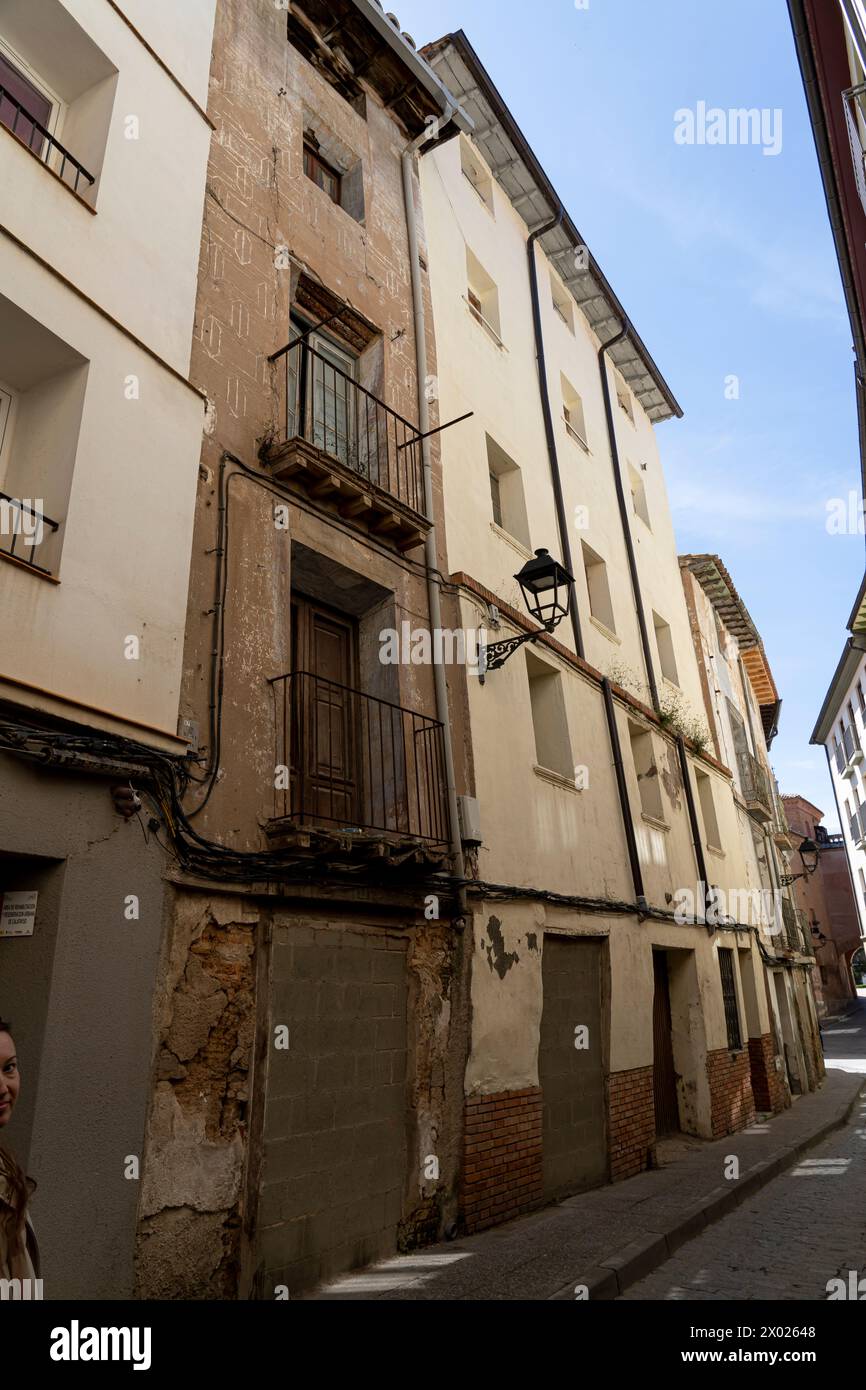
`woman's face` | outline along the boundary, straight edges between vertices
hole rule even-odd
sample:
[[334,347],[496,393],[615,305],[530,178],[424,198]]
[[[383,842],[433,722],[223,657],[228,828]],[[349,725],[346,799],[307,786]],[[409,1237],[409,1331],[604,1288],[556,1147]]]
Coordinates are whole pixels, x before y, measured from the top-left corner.
[[20,1088],[20,1076],[18,1070],[14,1042],[8,1033],[0,1032],[0,1129],[9,1123]]

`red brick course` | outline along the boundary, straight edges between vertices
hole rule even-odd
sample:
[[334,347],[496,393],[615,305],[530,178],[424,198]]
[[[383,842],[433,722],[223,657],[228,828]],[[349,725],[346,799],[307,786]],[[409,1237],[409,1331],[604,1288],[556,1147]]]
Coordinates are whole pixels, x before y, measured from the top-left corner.
[[608,1079],[608,1122],[611,1182],[634,1176],[652,1165],[655,1140],[655,1117],[653,1087],[653,1069],[652,1066],[611,1073]]
[[750,1051],[745,1049],[732,1053],[727,1047],[707,1053],[707,1071],[710,1089],[712,1137],[717,1138],[740,1130],[754,1121],[756,1112],[751,1080]]
[[462,1197],[462,1216],[467,1232],[478,1231],[508,1220],[539,1205],[542,1199],[542,1097],[540,1088],[532,1087],[521,1090],[469,1097],[465,1101],[464,1162]]
[[755,1104],[757,1111],[777,1113],[784,1109],[789,1104],[783,1072],[776,1070],[773,1040],[769,1033],[749,1040],[749,1051],[752,1087]]

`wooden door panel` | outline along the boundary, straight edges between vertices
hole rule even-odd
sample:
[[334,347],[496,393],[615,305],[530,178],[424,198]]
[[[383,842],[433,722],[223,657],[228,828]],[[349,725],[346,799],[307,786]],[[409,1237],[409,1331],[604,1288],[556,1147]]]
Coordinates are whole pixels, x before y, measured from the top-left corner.
[[294,669],[296,679],[293,771],[293,812],[303,817],[351,824],[357,816],[358,793],[357,750],[357,694],[353,687],[356,645],[355,625],[351,619],[334,613],[297,595],[292,605]]

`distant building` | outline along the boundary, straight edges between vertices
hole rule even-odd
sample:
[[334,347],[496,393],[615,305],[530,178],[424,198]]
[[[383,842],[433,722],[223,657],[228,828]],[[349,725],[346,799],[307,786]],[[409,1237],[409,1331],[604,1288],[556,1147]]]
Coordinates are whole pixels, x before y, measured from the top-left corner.
[[[817,844],[820,852],[816,872],[797,879],[793,890],[800,907],[806,916],[818,967],[812,976],[820,1015],[837,1012],[857,996],[850,963],[861,946],[859,919],[842,835],[829,833],[822,824],[823,812],[800,795],[783,795],[782,800],[786,818],[796,840],[808,839]],[[803,867],[794,854],[791,858],[791,872],[801,872]]]

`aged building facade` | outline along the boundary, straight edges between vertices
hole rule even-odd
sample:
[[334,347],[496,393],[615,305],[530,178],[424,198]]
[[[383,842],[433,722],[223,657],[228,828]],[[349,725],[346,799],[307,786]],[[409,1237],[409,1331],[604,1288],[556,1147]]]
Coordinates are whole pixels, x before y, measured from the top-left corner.
[[789,1103],[791,1095],[814,1089],[825,1074],[812,978],[815,962],[808,915],[799,908],[791,876],[802,868],[794,852],[800,841],[788,824],[769,761],[768,750],[777,728],[781,703],[761,638],[721,558],[715,555],[689,555],[679,560],[697,656],[703,672],[707,715],[718,756],[732,769],[732,791],[745,874],[744,891],[771,905],[756,935],[759,966],[754,985],[765,1001],[768,1030],[750,1037],[752,1084],[763,1110],[779,1110]]
[[817,1007],[820,1015],[844,1012],[856,995],[852,971],[852,960],[862,946],[856,903],[852,889],[843,836],[830,833],[822,823],[824,813],[801,795],[784,795],[782,799],[785,817],[796,840],[808,839],[816,844],[819,852],[815,871],[796,880],[795,892],[799,907],[806,915],[817,965],[812,977]]
[[[472,1009],[466,1073],[462,1221],[472,1231],[563,1194],[636,1173],[653,1162],[658,1138],[680,1130],[710,1138],[747,1126],[759,1102],[769,1110],[766,1041],[771,1032],[758,936],[742,917],[706,921],[706,884],[737,891],[747,880],[729,768],[711,745],[653,425],[680,413],[676,401],[462,31],[424,48],[434,70],[471,116],[475,130],[422,155],[422,183],[439,354],[438,394],[443,419],[474,411],[470,424],[441,437],[447,550],[464,629],[486,629],[491,659],[482,681],[469,675],[469,723],[478,813],[477,847],[468,857]],[[528,617],[516,575],[543,548],[573,574],[569,616],[547,633]]]
[[[33,1209],[43,1248],[46,1298],[130,1296],[140,1157],[148,1087],[152,1001],[161,939],[163,854],[141,818],[125,823],[113,806],[111,789],[183,755],[178,726],[183,631],[204,398],[188,381],[209,128],[204,112],[214,2],[198,0],[167,24],[140,0],[113,6],[70,0],[29,0],[0,6],[0,490],[0,891],[0,1009],[14,1024],[25,1084],[9,1142],[39,1183]],[[160,208],[160,237],[153,238],[153,208]]]
[[163,984],[156,1002],[156,1055],[140,1214],[137,1287],[143,1297],[292,1296],[327,1276],[419,1241],[436,1239],[456,1217],[466,1000],[459,882],[462,871],[453,764],[467,777],[460,732],[465,672],[422,649],[431,630],[456,626],[453,601],[439,590],[445,563],[438,453],[427,401],[436,359],[424,258],[409,251],[423,232],[413,148],[424,139],[453,137],[465,120],[411,44],[373,3],[292,5],[226,0],[217,9],[208,113],[214,125],[202,245],[193,376],[210,401],[198,492],[181,704],[202,768],[184,811],[206,848],[206,882],[186,867],[171,877]]

